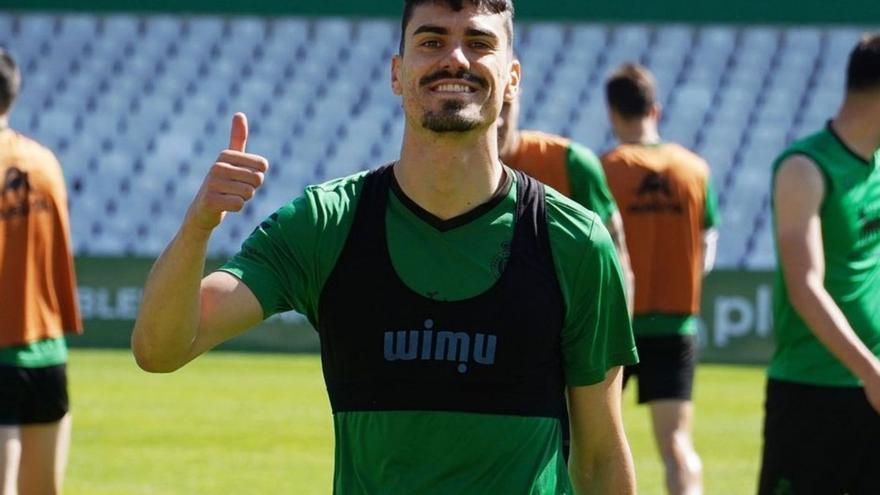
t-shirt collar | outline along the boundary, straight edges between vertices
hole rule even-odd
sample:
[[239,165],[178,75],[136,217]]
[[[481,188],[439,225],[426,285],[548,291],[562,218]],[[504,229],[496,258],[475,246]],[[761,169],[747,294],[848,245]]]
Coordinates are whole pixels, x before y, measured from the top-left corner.
[[423,208],[405,194],[392,173],[391,190],[404,206],[423,221],[441,232],[445,232],[470,223],[500,204],[509,194],[513,184],[512,172],[506,167],[502,167],[503,174],[501,182],[493,195],[484,203],[458,216],[445,220],[438,217]]

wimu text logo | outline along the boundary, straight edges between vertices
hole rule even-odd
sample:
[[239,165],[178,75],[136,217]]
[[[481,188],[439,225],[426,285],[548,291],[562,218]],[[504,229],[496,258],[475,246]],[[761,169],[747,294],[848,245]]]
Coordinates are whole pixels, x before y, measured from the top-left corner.
[[412,330],[388,331],[384,332],[384,359],[389,362],[423,360],[458,362],[457,371],[461,373],[467,373],[470,361],[483,365],[494,366],[497,343],[497,335],[478,333],[472,333],[461,331],[434,330],[434,320],[428,319],[424,321],[424,329]]

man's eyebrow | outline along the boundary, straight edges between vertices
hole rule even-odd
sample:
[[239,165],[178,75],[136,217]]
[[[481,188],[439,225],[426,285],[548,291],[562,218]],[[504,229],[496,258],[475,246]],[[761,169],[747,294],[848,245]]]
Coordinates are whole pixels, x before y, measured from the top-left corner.
[[413,32],[413,36],[423,33],[431,33],[435,34],[444,35],[448,34],[448,30],[444,27],[433,25],[421,25]]
[[468,28],[466,31],[466,35],[472,37],[486,37],[498,40],[498,36],[494,33],[490,31],[473,28]]

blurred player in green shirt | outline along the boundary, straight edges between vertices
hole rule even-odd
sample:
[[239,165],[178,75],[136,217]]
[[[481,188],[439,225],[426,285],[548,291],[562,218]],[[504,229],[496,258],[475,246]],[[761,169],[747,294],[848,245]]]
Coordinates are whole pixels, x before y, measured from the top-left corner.
[[880,34],[865,35],[850,54],[845,101],[838,113],[822,130],[791,145],[774,164],[773,207],[779,261],[774,304],[774,329],[777,345],[768,373],[763,459],[759,493],[880,494],[880,359],[880,280]]

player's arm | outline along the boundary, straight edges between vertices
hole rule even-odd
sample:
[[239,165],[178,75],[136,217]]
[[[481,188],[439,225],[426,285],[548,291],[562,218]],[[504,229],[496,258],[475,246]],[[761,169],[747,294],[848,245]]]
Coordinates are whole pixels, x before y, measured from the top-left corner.
[[634,339],[627,310],[621,270],[609,235],[604,227],[597,223],[591,234],[593,250],[587,252],[582,264],[575,272],[578,277],[575,281],[562,336],[563,361],[568,387],[569,416],[571,427],[571,453],[569,469],[577,494],[635,494],[635,477],[632,459],[624,431],[621,415],[621,394],[622,366],[637,363]]
[[239,211],[262,183],[268,164],[262,156],[244,153],[247,137],[247,122],[243,114],[236,114],[233,120],[229,149],[223,151],[211,168],[191,205],[177,234],[156,262],[149,274],[131,340],[132,350],[140,367],[150,372],[168,372],[176,370],[202,353],[261,321],[263,315],[261,307],[253,293],[242,283],[230,274],[218,272],[203,278],[208,241],[213,230],[220,222],[227,211]]
[[622,218],[618,210],[614,210],[609,217],[605,225],[609,233],[619,260],[624,279],[627,301],[627,306],[631,316],[634,310],[635,294],[635,279],[626,243]]
[[714,267],[717,254],[717,244],[719,235],[717,226],[719,221],[718,216],[718,199],[713,187],[711,179],[707,179],[706,183],[704,203],[704,212],[702,242],[702,250],[703,272],[704,275],[710,272]]
[[571,430],[571,448],[569,471],[576,494],[592,494],[623,495],[636,493],[636,481],[634,465],[622,423],[621,404],[622,367],[617,366],[609,370],[604,381],[594,385],[569,387],[568,393]]
[[702,239],[703,269],[703,273],[706,274],[710,272],[714,267],[717,255],[718,230],[713,227],[703,231]]
[[776,233],[782,269],[789,296],[794,308],[819,340],[850,370],[863,381],[868,398],[875,410],[880,411],[880,363],[854,332],[845,316],[824,287],[825,265],[819,210],[825,194],[825,183],[821,172],[815,163],[805,156],[795,155],[785,160],[777,171],[774,186]]

